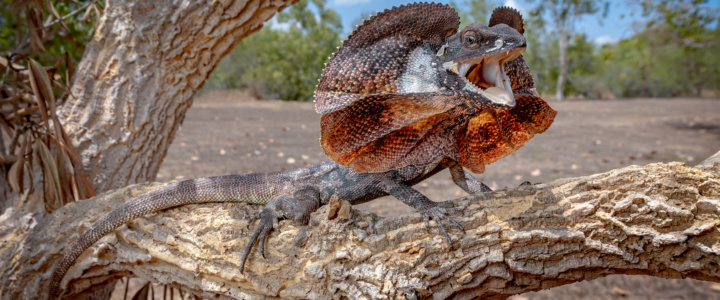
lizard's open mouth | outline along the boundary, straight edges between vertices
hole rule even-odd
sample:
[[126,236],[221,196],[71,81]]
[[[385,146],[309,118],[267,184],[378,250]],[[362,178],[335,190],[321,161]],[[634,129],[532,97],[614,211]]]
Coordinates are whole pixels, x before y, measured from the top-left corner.
[[511,106],[515,105],[514,95],[512,89],[510,80],[504,70],[504,62],[513,60],[517,58],[524,52],[525,47],[510,50],[471,60],[446,63],[445,67],[460,75],[466,83],[465,89],[481,94],[490,100],[495,103]]

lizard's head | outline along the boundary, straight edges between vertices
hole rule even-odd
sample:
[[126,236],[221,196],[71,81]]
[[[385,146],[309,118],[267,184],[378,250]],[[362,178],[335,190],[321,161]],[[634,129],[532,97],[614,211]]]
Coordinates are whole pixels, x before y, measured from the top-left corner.
[[514,106],[515,100],[510,80],[504,68],[503,63],[517,59],[523,53],[526,47],[522,16],[515,10],[508,7],[501,7],[494,10],[490,20],[490,26],[478,23],[470,24],[446,39],[446,45],[442,46],[437,55],[444,61],[442,67],[459,75],[464,84],[464,89],[473,92],[478,93],[493,102],[501,105]]

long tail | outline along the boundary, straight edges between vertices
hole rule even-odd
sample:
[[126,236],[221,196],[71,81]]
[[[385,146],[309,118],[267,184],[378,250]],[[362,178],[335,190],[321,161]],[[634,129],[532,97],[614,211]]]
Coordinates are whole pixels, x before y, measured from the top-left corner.
[[273,173],[264,173],[221,176],[188,180],[176,183],[150,191],[135,198],[114,209],[108,214],[89,228],[67,249],[65,255],[55,269],[50,283],[49,294],[51,299],[57,298],[60,292],[59,288],[65,274],[83,252],[98,240],[118,227],[147,214],[182,205],[216,202],[244,202],[258,204],[268,203],[272,198],[283,193],[283,189],[286,185],[281,175],[282,171]]

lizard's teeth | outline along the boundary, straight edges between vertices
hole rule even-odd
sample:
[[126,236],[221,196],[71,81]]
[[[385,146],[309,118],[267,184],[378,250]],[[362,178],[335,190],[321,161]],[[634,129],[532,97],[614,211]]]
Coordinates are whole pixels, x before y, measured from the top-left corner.
[[497,60],[494,60],[490,61],[486,61],[482,66],[482,70],[483,80],[496,86],[497,86],[498,80],[497,81],[500,71],[499,64]]
[[503,76],[502,77],[503,73],[501,69],[500,71],[501,68],[498,68],[498,72],[496,73],[495,82],[494,80],[495,86],[495,87],[503,89],[505,89],[505,82]]
[[485,81],[494,85],[495,86],[485,89],[486,94],[490,95],[489,99],[493,102],[512,106],[515,104],[514,97],[509,79],[503,68],[499,59],[494,59],[490,61],[486,60],[482,70],[483,78]]
[[512,94],[513,93],[510,79],[506,73],[503,65],[501,65],[500,72],[501,75],[503,80],[505,89]]
[[[515,101],[509,77],[505,74],[501,60],[506,57],[499,55],[493,55],[488,57],[483,57],[475,60],[462,62],[445,62],[442,66],[446,69],[456,73],[464,79],[466,84],[464,89],[481,94],[494,103],[510,106],[515,106]],[[477,71],[473,67],[479,68]],[[488,84],[492,86],[487,88]]]
[[466,75],[468,71],[473,65],[474,64],[468,63],[460,63],[458,67],[458,74],[463,77],[466,77]]

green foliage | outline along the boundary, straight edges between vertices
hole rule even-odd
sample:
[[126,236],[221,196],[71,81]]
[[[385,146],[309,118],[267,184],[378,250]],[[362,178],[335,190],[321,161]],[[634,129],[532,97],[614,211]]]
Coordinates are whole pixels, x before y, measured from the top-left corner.
[[643,95],[644,67],[643,63],[645,59],[640,49],[644,45],[637,39],[625,39],[614,45],[605,45],[600,48],[600,56],[604,63],[598,73],[599,80],[606,83],[607,87],[612,94],[618,97],[627,97]]
[[[596,45],[583,34],[574,34],[569,38],[566,57],[567,81],[563,88],[563,94],[573,97],[599,98],[618,97],[653,97],[698,96],[705,90],[712,89],[717,93],[720,85],[720,54],[720,32],[717,28],[718,13],[705,7],[706,0],[663,1],[659,0],[631,0],[649,21],[633,36],[614,44]],[[339,17],[333,10],[325,9],[323,0],[303,0],[277,16],[276,25],[267,27],[247,38],[222,61],[207,83],[208,88],[249,88],[262,95],[289,100],[310,100],[324,63],[339,43],[341,28]],[[608,6],[587,1],[558,0],[538,2],[536,8],[524,15],[528,48],[524,55],[533,72],[538,90],[545,95],[554,94],[560,69],[559,29],[573,31],[573,19],[584,14],[595,14],[601,19]],[[493,0],[466,0],[459,3],[450,2],[459,12],[463,26],[473,22],[487,22],[492,9],[501,4]],[[559,18],[549,18],[552,9]]]
[[596,77],[596,70],[602,67],[602,63],[597,54],[597,50],[593,42],[588,40],[586,34],[576,34],[571,41],[568,48],[568,72],[567,83],[564,87],[563,95],[581,95],[588,98],[598,98],[602,96],[602,92],[606,88],[603,81],[598,81]]
[[558,52],[559,70],[557,78],[556,91],[556,100],[563,100],[567,88],[566,83],[568,80],[568,48],[572,38],[575,34],[575,25],[578,19],[585,15],[592,15],[598,13],[604,7],[603,17],[605,16],[610,3],[608,2],[589,0],[549,0],[539,2],[533,10],[533,15],[537,17],[543,16],[548,18],[548,24],[553,25],[553,31],[557,38],[558,48]]
[[571,34],[574,32],[574,25],[578,19],[584,15],[593,15],[601,12],[602,16],[606,17],[610,2],[589,0],[539,0],[537,6],[533,10],[532,14],[536,16],[545,15],[550,18],[549,21],[557,31],[566,31]]
[[[644,16],[650,18],[645,27],[645,34],[637,36],[647,45],[647,54],[650,60],[648,67],[650,75],[658,73],[670,76],[676,76],[685,83],[679,93],[687,94],[687,89],[694,90],[694,96],[700,96],[703,87],[710,85],[717,87],[718,79],[717,64],[720,60],[717,55],[718,44],[717,33],[718,11],[705,6],[708,2],[707,0],[680,0],[676,1],[640,0]],[[674,70],[668,70],[662,67],[668,62],[678,64]],[[715,26],[715,30],[710,30],[711,26]]]
[[[73,62],[78,62],[81,58],[86,45],[92,37],[95,21],[93,17],[97,16],[102,9],[102,2],[93,2],[91,6],[86,2],[52,1],[51,5],[58,14],[65,17],[63,23],[55,22],[47,28],[42,37],[52,42],[44,42],[45,51],[35,58],[42,64],[53,64],[64,57],[66,52]],[[19,9],[23,4],[11,4],[4,0],[0,5],[0,53],[7,53],[14,51],[29,31],[29,23],[27,15],[34,10],[28,9]],[[48,16],[53,14],[46,8],[42,15]]]
[[315,10],[311,9],[307,0],[302,0],[277,16],[277,26],[269,26],[243,40],[220,64],[208,81],[208,88],[243,88],[260,89],[269,96],[287,100],[311,100],[316,85],[325,62],[340,43],[341,24],[339,15],[335,11],[325,8],[324,0],[312,0]]
[[460,27],[461,28],[475,22],[487,24],[493,9],[499,5],[496,1],[488,0],[466,0],[459,6],[455,1],[451,1],[449,5],[457,10],[460,17],[461,24]]
[[554,90],[554,83],[558,73],[557,69],[558,63],[557,37],[549,34],[546,29],[546,24],[544,19],[540,17],[539,12],[535,11],[523,16],[525,33],[528,46],[523,56],[531,69],[537,89],[542,93],[548,93]]
[[616,44],[603,46],[599,54],[603,64],[596,66],[596,77],[598,81],[604,81],[609,92],[619,97],[652,97],[701,96],[703,89],[716,89],[720,83],[720,72],[717,66],[720,62],[720,58],[717,54],[720,46],[718,43],[717,12],[704,6],[708,1],[696,0],[666,1],[651,0],[643,0],[639,3],[645,17],[649,18],[643,29],[631,38],[623,40]]
[[5,52],[10,50],[15,44],[18,38],[19,32],[17,28],[18,27],[17,23],[18,23],[16,12],[11,11],[9,8],[9,4],[5,2],[0,2],[0,52]]

